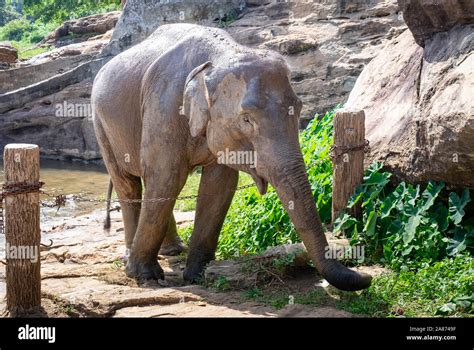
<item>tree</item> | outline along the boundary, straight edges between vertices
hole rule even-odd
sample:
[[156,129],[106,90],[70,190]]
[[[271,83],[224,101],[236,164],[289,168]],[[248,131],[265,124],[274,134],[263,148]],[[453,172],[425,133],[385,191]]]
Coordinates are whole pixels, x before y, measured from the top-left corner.
[[0,0],[0,26],[3,26],[10,21],[18,18],[19,16],[14,10],[10,2],[8,3],[4,0]]

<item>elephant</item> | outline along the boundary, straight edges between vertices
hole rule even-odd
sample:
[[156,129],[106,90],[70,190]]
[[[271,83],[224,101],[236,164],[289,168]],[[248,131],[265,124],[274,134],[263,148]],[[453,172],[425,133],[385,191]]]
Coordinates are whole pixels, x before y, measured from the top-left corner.
[[[249,48],[236,42],[228,33],[221,29],[181,23],[161,25],[145,40],[116,56],[103,66],[94,80],[92,92],[93,120],[96,135],[104,161],[122,205],[126,247],[130,252],[125,269],[127,275],[140,281],[152,279],[164,279],[164,273],[156,258],[163,243],[175,235],[176,227],[173,212],[175,201],[191,172],[198,167],[202,167],[193,231],[190,241],[183,277],[185,281],[192,283],[199,279],[206,265],[214,259],[221,228],[237,187],[239,171],[249,174],[262,195],[266,193],[268,183],[273,186],[317,270],[332,285],[342,290],[352,291],[367,288],[371,283],[371,276],[351,270],[326,254],[328,244],[312,193],[299,143],[299,118],[302,106],[290,83],[290,70],[283,56],[275,51]],[[225,161],[236,157],[221,157],[224,152],[252,152],[255,156],[252,162]]]

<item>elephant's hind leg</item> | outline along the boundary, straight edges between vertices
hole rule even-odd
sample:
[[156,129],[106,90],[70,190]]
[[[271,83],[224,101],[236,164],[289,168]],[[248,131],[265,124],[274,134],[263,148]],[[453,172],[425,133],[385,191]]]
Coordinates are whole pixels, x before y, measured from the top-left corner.
[[139,280],[164,279],[164,274],[157,260],[158,253],[167,233],[175,202],[172,198],[176,198],[184,185],[187,177],[187,167],[178,160],[173,165],[171,160],[165,160],[160,164],[145,171],[145,189],[141,212],[137,229],[133,242],[131,253],[126,266],[126,272],[128,276]]
[[140,202],[135,203],[127,201],[134,199],[141,199],[142,195],[142,186],[140,177],[133,176],[124,172],[118,165],[111,146],[99,121],[96,121],[96,133],[106,167],[111,178],[116,192],[120,201],[125,233],[125,239],[127,254],[131,248],[138,224],[140,214],[141,206]]
[[162,244],[159,253],[160,255],[175,256],[181,254],[179,253],[185,252],[187,248],[180,238],[177,233],[177,228],[175,218],[173,214],[171,214],[165,239]]

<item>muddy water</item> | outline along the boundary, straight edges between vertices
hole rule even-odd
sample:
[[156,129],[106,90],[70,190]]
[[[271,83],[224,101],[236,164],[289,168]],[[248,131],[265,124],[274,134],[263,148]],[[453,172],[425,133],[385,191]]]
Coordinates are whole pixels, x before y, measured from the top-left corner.
[[[76,162],[69,162],[45,160],[41,160],[40,178],[45,184],[42,189],[46,192],[56,194],[65,194],[68,198],[65,206],[60,209],[41,207],[41,223],[62,217],[70,217],[87,213],[100,208],[105,208],[105,203],[80,202],[72,198],[72,195],[80,196],[86,198],[94,198],[105,199],[109,178],[104,166],[93,164],[87,164]],[[4,181],[2,163],[0,166],[0,183]],[[41,195],[41,199],[48,201],[52,199]]]

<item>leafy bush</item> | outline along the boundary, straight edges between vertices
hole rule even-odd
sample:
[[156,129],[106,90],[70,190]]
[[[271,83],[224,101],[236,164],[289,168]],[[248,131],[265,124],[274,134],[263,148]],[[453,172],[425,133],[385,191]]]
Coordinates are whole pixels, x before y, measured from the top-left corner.
[[23,18],[24,19],[16,19],[7,23],[6,25],[0,28],[0,40],[21,41],[26,33],[29,33],[31,30],[31,25],[29,21]]
[[28,43],[39,43],[43,38],[66,20],[78,18],[93,14],[106,12],[120,9],[120,0],[98,0],[73,0],[45,0],[41,1],[35,0],[25,0],[23,6],[24,16],[18,19],[12,19],[20,16],[14,12],[10,13],[2,9],[0,11],[0,25],[4,25],[0,30],[0,40],[7,40]]
[[64,21],[70,19],[74,19],[97,13],[107,12],[120,9],[120,0],[40,0],[24,0],[24,13],[34,20],[39,20],[43,23],[54,23],[58,25]]
[[460,197],[455,192],[449,193],[449,201],[448,206],[438,200],[439,195],[444,187],[444,183],[429,182],[423,191],[420,185],[415,186],[402,182],[395,189],[390,189],[389,182],[391,174],[387,172],[381,172],[382,163],[374,163],[368,168],[363,182],[349,201],[348,208],[353,207],[357,203],[361,203],[363,210],[363,220],[358,220],[345,212],[336,222],[334,231],[344,230],[351,238],[353,243],[365,245],[367,255],[375,261],[380,261],[396,269],[407,267],[420,267],[448,256],[453,256],[465,250],[472,250],[474,246],[474,223],[471,219],[461,223],[465,214],[464,209],[470,200],[469,190],[465,189]]
[[0,26],[2,26],[11,21],[19,17],[20,16],[16,13],[11,4],[7,4],[5,0],[0,0]]

